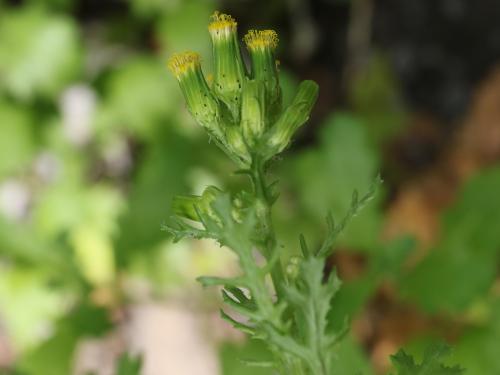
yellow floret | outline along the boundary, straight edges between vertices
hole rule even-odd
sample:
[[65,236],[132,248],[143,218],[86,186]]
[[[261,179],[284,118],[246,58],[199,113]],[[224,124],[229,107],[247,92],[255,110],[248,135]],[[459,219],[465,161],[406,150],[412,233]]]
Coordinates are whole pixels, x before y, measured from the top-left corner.
[[215,11],[211,17],[211,22],[208,27],[209,31],[214,34],[218,34],[220,30],[226,32],[231,31],[235,31],[237,27],[237,23],[232,16]]
[[200,64],[201,59],[200,55],[194,52],[186,51],[188,52],[179,53],[172,55],[168,61],[168,67],[177,78],[184,74],[190,70],[197,68]]
[[249,30],[247,34],[245,35],[243,39],[247,46],[251,50],[266,49],[270,49],[274,50],[277,46],[279,39],[277,33],[273,30]]

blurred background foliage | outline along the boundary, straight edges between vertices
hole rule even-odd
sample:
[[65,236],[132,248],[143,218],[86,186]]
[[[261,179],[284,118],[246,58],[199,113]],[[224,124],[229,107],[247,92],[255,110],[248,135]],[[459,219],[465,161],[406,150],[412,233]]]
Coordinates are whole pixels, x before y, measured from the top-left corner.
[[268,355],[258,342],[247,342],[217,318],[219,302],[216,291],[202,291],[193,279],[200,274],[225,274],[237,272],[232,256],[208,241],[172,243],[160,225],[169,217],[170,203],[175,193],[199,193],[210,183],[236,191],[245,181],[231,173],[235,170],[193,122],[185,109],[177,84],[164,67],[166,58],[175,51],[192,50],[202,53],[205,71],[210,72],[210,45],[206,27],[210,14],[217,8],[237,17],[241,33],[253,27],[275,28],[280,36],[279,54],[285,102],[301,78],[313,78],[321,84],[320,98],[311,120],[273,170],[282,192],[274,215],[292,273],[299,232],[317,244],[325,230],[324,217],[329,209],[339,219],[348,208],[353,189],[364,192],[379,170],[386,181],[380,194],[344,232],[328,267],[336,267],[345,283],[332,309],[331,323],[340,325],[348,315],[352,327],[335,360],[335,374],[383,374],[391,371],[389,356],[403,346],[420,359],[427,343],[446,340],[455,348],[449,362],[462,364],[470,375],[500,374],[500,229],[500,105],[500,25],[500,6],[496,0],[319,0],[233,1],[185,0],[0,0],[0,370],[8,374],[43,375],[89,374],[135,374],[140,360],[121,353],[142,353],[143,374],[267,374],[265,369],[247,368],[241,360],[265,359]]

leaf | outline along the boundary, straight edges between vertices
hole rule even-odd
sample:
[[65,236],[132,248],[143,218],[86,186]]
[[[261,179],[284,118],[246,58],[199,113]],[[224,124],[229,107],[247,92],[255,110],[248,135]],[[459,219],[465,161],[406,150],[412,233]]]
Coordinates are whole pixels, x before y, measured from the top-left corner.
[[[105,100],[97,118],[99,131],[104,134],[114,131],[126,131],[141,139],[150,139],[156,136],[155,128],[162,125],[171,114],[177,112],[180,104],[180,94],[176,83],[169,78],[162,63],[157,59],[146,57],[141,57],[129,61],[117,67],[111,74],[105,83]],[[174,125],[179,122],[170,122]]]
[[[445,212],[444,216],[442,237],[436,247],[430,251],[427,257],[399,281],[402,293],[408,298],[414,300],[427,311],[434,312],[446,310],[454,312],[463,310],[479,297],[487,292],[494,281],[497,271],[497,263],[500,253],[500,232],[497,227],[500,220],[500,201],[497,196],[500,189],[500,168],[496,167],[481,173],[468,182],[458,197],[456,203]],[[468,282],[459,282],[465,278]]]
[[[287,177],[280,178],[285,181],[291,181],[291,188],[298,198],[299,208],[302,213],[300,221],[296,223],[295,231],[301,231],[312,239],[322,236],[320,224],[328,211],[339,221],[350,209],[354,190],[364,192],[373,180],[379,169],[379,157],[376,151],[369,142],[365,127],[359,117],[345,113],[339,113],[328,118],[323,125],[319,137],[320,143],[319,147],[300,152],[291,161],[287,169]],[[340,245],[365,250],[373,249],[373,244],[377,242],[381,223],[381,211],[377,202],[371,202],[350,224],[337,240]],[[288,216],[282,225],[284,230],[290,231],[290,220]]]
[[28,267],[18,266],[4,269],[0,272],[0,302],[2,318],[8,328],[9,335],[13,344],[19,350],[31,349],[44,340],[43,327],[50,326],[53,320],[61,317],[64,304],[63,290],[58,290],[52,287],[50,274],[45,270]]
[[[163,14],[156,26],[156,37],[160,44],[161,50],[161,55],[168,56],[177,51],[193,50],[199,52],[202,57],[206,57],[206,61],[204,61],[204,67],[209,71],[211,61],[208,57],[210,56],[211,49],[210,45],[205,38],[199,38],[206,33],[206,24],[214,10],[214,3],[203,1],[179,1],[175,11]],[[152,0],[133,0],[135,2],[147,2],[151,3]],[[172,82],[176,82],[172,76]],[[162,4],[166,4],[164,0]]]
[[466,368],[466,375],[471,375],[500,374],[500,358],[498,348],[500,340],[500,299],[498,296],[489,303],[479,306],[480,313],[478,318],[476,318],[477,323],[466,330],[455,345],[452,355],[451,360],[459,363]]
[[251,336],[255,335],[255,331],[250,327],[240,322],[228,315],[225,311],[221,309],[220,311],[220,315],[222,319],[228,322],[235,328]]
[[330,374],[335,375],[372,375],[374,372],[371,364],[365,352],[365,349],[354,339],[350,333],[335,347],[335,353],[332,357],[331,370]]
[[360,277],[354,280],[343,283],[341,288],[335,298],[329,315],[329,319],[332,325],[338,329],[342,326],[344,320],[347,316],[354,320],[359,311],[363,308],[374,293],[384,281],[392,281],[397,280],[402,271],[403,266],[409,255],[415,247],[415,241],[411,238],[407,237],[403,237],[394,240],[386,244],[380,244],[375,247],[366,270]]
[[117,371],[116,375],[141,375],[142,360],[142,356],[133,356],[125,352],[118,360]]
[[264,368],[256,368],[248,366],[245,360],[250,358],[255,362],[260,362],[269,363],[272,359],[271,354],[266,347],[264,342],[257,340],[248,340],[245,342],[237,345],[233,344],[225,343],[221,346],[220,352],[221,374],[226,375],[232,375],[236,374],[241,375],[254,375],[257,373],[260,375],[270,375],[276,373],[272,369]]
[[38,347],[23,354],[18,361],[18,369],[29,374],[67,375],[71,373],[71,369],[74,351],[79,339],[85,336],[96,336],[101,335],[110,329],[111,325],[109,321],[107,312],[103,309],[99,309],[89,305],[79,305],[69,314],[57,322],[55,329],[54,334]]
[[324,259],[310,257],[304,259],[300,265],[300,272],[293,285],[286,286],[285,290],[288,302],[294,310],[298,341],[307,351],[304,357],[308,359],[310,370],[315,374],[326,374],[331,362],[330,348],[340,340],[342,333],[329,332],[327,319],[331,304],[331,300],[340,288],[340,281],[333,271],[327,281],[323,284],[323,275],[325,264]]
[[163,221],[170,216],[169,207],[170,203],[175,195],[186,189],[186,184],[182,177],[191,164],[190,149],[195,146],[185,139],[166,127],[158,132],[153,140],[147,147],[135,171],[128,198],[129,205],[126,213],[119,221],[121,235],[117,242],[117,255],[121,264],[130,261],[130,256],[139,252],[142,257],[151,252],[157,244],[164,240],[166,234],[157,230]]
[[22,168],[26,168],[31,160],[35,150],[35,138],[32,129],[33,125],[30,117],[23,108],[10,104],[0,102],[0,180],[8,175],[21,172]]
[[322,246],[318,251],[318,256],[327,258],[333,251],[332,247],[339,234],[345,229],[348,224],[366,205],[369,201],[373,199],[379,186],[383,183],[380,175],[377,175],[366,194],[360,199],[357,190],[354,190],[351,201],[351,206],[343,218],[338,225],[336,225],[331,214],[327,214],[327,223],[328,231],[327,236]]
[[367,133],[370,138],[382,147],[408,122],[405,120],[406,114],[404,107],[400,105],[401,94],[398,90],[399,86],[393,70],[387,58],[376,52],[369,60],[367,65],[360,74],[357,74],[353,82],[352,89],[352,97],[353,111],[363,117]]
[[443,364],[442,361],[445,357],[450,356],[451,350],[446,344],[438,344],[431,346],[425,351],[422,362],[418,364],[415,362],[414,358],[402,350],[390,357],[397,370],[396,375],[459,375],[464,374],[464,370],[458,366],[449,367]]
[[77,29],[71,18],[44,13],[41,7],[30,7],[26,6],[12,11],[0,13],[0,69],[2,76],[0,83],[9,93],[21,100],[31,100],[38,96],[52,97],[56,95],[73,79],[77,76],[82,62],[78,38]]

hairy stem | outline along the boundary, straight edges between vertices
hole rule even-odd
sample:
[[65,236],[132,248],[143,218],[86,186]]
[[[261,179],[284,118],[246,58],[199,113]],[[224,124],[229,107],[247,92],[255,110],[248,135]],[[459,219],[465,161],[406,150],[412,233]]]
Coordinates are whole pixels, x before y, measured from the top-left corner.
[[264,167],[263,163],[258,160],[254,162],[251,171],[251,179],[253,184],[255,197],[256,214],[261,226],[263,238],[262,237],[263,254],[268,262],[270,262],[277,257],[277,259],[271,269],[271,277],[278,301],[283,295],[283,289],[285,281],[285,277],[282,266],[280,256],[275,252],[279,251],[277,244],[271,213],[272,205],[272,197],[269,196],[269,189],[266,181]]

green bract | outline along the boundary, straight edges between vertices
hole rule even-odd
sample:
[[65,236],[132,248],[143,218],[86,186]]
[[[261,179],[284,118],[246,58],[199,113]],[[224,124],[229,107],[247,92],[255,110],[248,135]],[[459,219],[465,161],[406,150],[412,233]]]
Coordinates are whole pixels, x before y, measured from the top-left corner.
[[237,24],[231,16],[216,12],[212,17],[209,30],[213,46],[214,70],[213,79],[210,86],[206,81],[202,72],[199,55],[192,52],[186,52],[172,56],[168,65],[178,80],[185,97],[188,109],[199,124],[203,126],[225,152],[243,168],[247,168],[259,163],[265,163],[288,146],[295,131],[307,120],[317,97],[318,85],[311,81],[303,81],[293,102],[287,109],[282,110],[282,95],[279,83],[278,64],[274,55],[278,40],[277,34],[271,30],[251,30],[244,38],[253,65],[248,73],[241,55],[237,32]]

